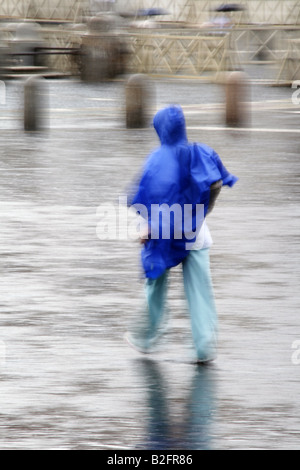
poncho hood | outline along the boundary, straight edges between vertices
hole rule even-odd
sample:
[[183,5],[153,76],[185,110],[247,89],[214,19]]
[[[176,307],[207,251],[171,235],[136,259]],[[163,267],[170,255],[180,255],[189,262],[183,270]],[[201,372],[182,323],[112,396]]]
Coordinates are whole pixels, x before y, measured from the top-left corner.
[[153,122],[154,127],[160,139],[162,145],[174,145],[180,143],[187,143],[186,129],[185,118],[182,109],[178,106],[170,106],[159,111],[155,116]]

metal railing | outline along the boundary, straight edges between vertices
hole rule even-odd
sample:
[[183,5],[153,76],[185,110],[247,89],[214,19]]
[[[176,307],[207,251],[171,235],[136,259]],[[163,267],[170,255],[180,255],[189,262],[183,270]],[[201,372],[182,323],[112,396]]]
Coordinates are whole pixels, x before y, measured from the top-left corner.
[[183,75],[199,76],[210,72],[217,76],[221,71],[234,70],[237,66],[236,60],[239,58],[230,47],[230,34],[224,34],[207,35],[168,34],[157,33],[155,34],[131,34],[129,38],[130,53],[128,66],[130,71],[134,72],[154,74]]

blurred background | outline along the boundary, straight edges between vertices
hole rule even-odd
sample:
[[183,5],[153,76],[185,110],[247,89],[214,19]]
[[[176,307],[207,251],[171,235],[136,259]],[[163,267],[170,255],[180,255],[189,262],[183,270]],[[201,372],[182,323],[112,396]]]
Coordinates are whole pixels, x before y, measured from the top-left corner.
[[[235,4],[204,0],[89,0],[0,0],[0,302],[0,449],[300,449],[300,338],[299,317],[300,243],[299,232],[300,200],[299,118],[300,110],[300,0],[243,0]],[[209,369],[192,365],[193,351],[188,313],[184,300],[180,266],[172,271],[169,294],[170,323],[159,350],[145,360],[122,341],[127,328],[144,312],[143,287],[138,244],[121,236],[99,238],[100,208],[107,204],[119,210],[117,202],[139,172],[146,156],[159,143],[150,124],[155,110],[174,102],[183,106],[190,140],[212,145],[230,171],[241,179],[232,191],[224,189],[208,222],[214,242],[211,252],[211,267],[220,322],[218,359]]]
[[271,65],[272,71],[264,78],[276,83],[295,80],[298,76],[300,7],[298,0],[244,0],[237,3],[224,3],[213,0],[178,0],[174,1],[136,0],[62,0],[21,0],[2,0],[0,8],[1,30],[1,75],[8,79],[24,73],[41,73],[48,76],[79,77],[84,80],[98,80],[112,78],[125,73],[151,73],[167,75],[207,76],[214,80],[221,72],[238,69],[258,62]]

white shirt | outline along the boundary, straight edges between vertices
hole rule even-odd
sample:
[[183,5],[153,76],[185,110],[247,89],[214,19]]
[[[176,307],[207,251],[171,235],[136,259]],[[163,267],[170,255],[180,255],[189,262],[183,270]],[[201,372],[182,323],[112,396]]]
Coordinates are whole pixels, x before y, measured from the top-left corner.
[[193,250],[198,250],[210,248],[212,246],[213,242],[210,231],[206,222],[206,220],[204,220],[203,224],[194,244],[192,245],[190,249]]

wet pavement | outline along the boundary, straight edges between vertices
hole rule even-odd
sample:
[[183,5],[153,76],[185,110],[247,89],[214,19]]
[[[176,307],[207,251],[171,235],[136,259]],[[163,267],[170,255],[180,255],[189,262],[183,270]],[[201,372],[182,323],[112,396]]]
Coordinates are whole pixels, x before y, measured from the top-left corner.
[[75,81],[48,81],[50,131],[38,134],[25,134],[22,129],[22,81],[9,82],[6,89],[6,104],[0,106],[0,262],[1,266],[0,327],[0,449],[300,449],[300,331],[299,310],[300,238],[299,234],[300,170],[299,107],[291,103],[292,89],[252,86],[252,118],[247,129],[234,130],[224,127],[223,86],[196,81],[172,80],[154,81],[157,108],[175,101],[184,107],[190,140],[202,141],[214,147],[228,168],[241,179],[233,190],[224,190],[208,222],[214,241],[211,253],[211,264],[220,324],[218,358],[211,367],[200,368],[189,363],[193,353],[188,315],[183,295],[180,268],[173,269],[169,294],[170,321],[168,331],[157,352],[146,358],[127,347],[122,336],[143,308],[143,284],[139,263],[139,245],[131,240],[100,240],[97,235],[98,207],[106,203],[115,204],[140,167],[145,157],[157,143],[153,130],[126,130],[124,114],[124,81],[100,85],[83,85]]

